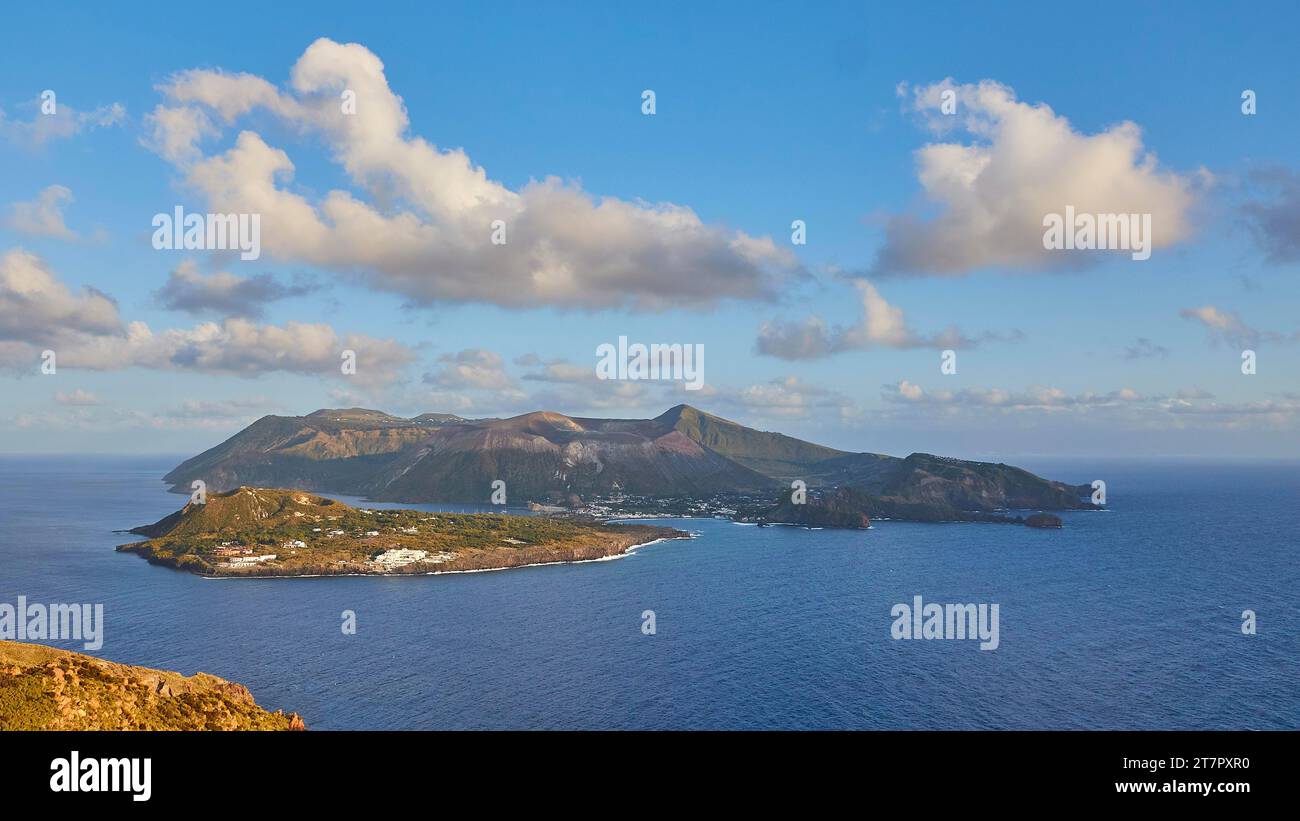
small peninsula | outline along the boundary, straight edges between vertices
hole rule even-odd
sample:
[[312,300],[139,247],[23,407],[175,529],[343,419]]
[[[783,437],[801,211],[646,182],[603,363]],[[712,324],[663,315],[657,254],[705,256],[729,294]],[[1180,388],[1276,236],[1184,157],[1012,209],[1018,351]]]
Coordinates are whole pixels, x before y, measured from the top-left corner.
[[225,493],[209,495],[203,505],[192,502],[158,522],[129,530],[148,539],[118,546],[119,551],[136,553],[155,563],[211,577],[246,577],[422,574],[500,569],[540,564],[598,560],[621,555],[638,546],[665,539],[688,538],[690,534],[672,528],[566,520],[524,515],[434,513],[409,510],[355,508],[328,498],[297,490],[244,487]]
[[1028,516],[1014,515],[1010,511],[998,512],[961,510],[942,502],[914,501],[898,497],[876,497],[854,488],[840,487],[831,493],[811,492],[805,502],[797,503],[788,495],[782,495],[772,507],[755,512],[741,512],[734,517],[736,521],[760,524],[789,524],[813,528],[862,529],[869,527],[872,519],[920,522],[969,522],[1022,525],[1043,529],[1060,529],[1063,525],[1060,516],[1039,512]]

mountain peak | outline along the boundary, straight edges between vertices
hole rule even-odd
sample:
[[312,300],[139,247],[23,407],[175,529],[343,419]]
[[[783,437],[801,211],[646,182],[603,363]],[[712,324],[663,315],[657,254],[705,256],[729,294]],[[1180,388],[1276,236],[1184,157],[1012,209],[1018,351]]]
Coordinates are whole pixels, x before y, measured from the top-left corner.
[[655,418],[655,420],[671,426],[676,425],[678,421],[684,418],[689,419],[710,415],[692,406],[683,403],[674,406]]
[[500,427],[516,430],[541,432],[550,429],[555,429],[579,432],[584,430],[583,426],[569,416],[560,413],[549,411],[534,411],[506,419],[499,423]]

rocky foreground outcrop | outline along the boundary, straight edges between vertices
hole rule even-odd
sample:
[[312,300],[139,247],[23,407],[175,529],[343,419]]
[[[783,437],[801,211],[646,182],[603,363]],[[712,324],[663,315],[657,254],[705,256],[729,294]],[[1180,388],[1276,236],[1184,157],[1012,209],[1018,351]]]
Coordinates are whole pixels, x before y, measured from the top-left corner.
[[295,713],[269,712],[258,706],[246,687],[202,672],[192,676],[110,662],[86,655],[35,644],[0,641],[0,730],[306,730],[303,719]]

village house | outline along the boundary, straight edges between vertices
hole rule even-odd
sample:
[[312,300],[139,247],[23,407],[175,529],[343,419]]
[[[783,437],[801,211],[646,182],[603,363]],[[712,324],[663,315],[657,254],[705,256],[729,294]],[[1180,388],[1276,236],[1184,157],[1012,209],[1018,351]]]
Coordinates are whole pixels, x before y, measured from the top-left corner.
[[425,559],[428,555],[427,551],[404,549],[390,549],[382,553],[373,560],[373,564],[381,571],[390,571]]
[[274,560],[278,557],[276,553],[254,556],[240,556],[218,566],[219,568],[232,569],[251,567],[266,562]]

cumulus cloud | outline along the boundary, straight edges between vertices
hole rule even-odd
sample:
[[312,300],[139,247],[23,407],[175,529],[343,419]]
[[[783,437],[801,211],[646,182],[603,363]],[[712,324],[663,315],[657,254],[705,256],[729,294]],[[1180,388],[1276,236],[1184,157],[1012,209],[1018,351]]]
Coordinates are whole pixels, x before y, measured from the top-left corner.
[[[769,239],[705,223],[689,208],[677,205],[591,196],[576,183],[545,177],[513,190],[493,180],[460,149],[444,149],[410,133],[405,101],[390,89],[381,60],[364,46],[320,39],[310,45],[292,69],[284,90],[255,75],[193,69],[174,76],[160,88],[166,99],[150,116],[148,145],[181,170],[187,183],[206,198],[213,211],[261,213],[263,247],[277,258],[359,275],[376,287],[402,294],[414,302],[481,302],[513,307],[544,305],[593,309],[620,307],[655,310],[677,307],[703,308],[724,299],[769,298],[781,277],[800,271],[792,254]],[[314,200],[287,187],[297,168],[287,152],[250,130],[241,130],[229,150],[208,156],[201,145],[255,111],[266,112],[290,126],[292,133],[321,138],[358,193],[335,189]],[[343,113],[340,96],[344,89],[355,93],[356,114]],[[504,229],[504,244],[494,244],[494,222]]]
[[522,376],[524,380],[567,384],[586,383],[599,381],[594,364],[584,366],[561,360],[542,361],[534,356],[516,358],[516,364],[526,364],[537,369]]
[[[915,153],[918,179],[936,214],[923,209],[894,215],[885,224],[885,243],[875,259],[875,273],[960,275],[972,270],[996,266],[1032,269],[1084,264],[1080,254],[1050,251],[1043,248],[1043,217],[1073,205],[1076,213],[1152,214],[1153,248],[1167,247],[1191,235],[1190,212],[1196,200],[1197,180],[1159,168],[1155,156],[1144,147],[1139,127],[1131,122],[1120,123],[1094,134],[1083,134],[1043,102],[1035,105],[1017,100],[1013,89],[993,81],[959,85],[947,80],[931,85],[898,89],[908,107],[921,114],[936,132],[964,132],[970,141],[931,143]],[[945,91],[956,93],[956,112],[948,117],[940,113]]]
[[732,407],[762,417],[807,418],[815,413],[830,411],[842,418],[859,415],[860,409],[857,404],[842,393],[809,383],[795,376],[782,376],[764,383],[753,384],[734,390],[723,389],[716,392],[713,398],[723,405]]
[[445,388],[467,388],[500,391],[504,390],[517,391],[516,380],[505,371],[503,358],[497,353],[481,348],[463,349],[455,354],[447,354],[440,357],[441,367],[436,371],[425,375],[424,379],[426,383]]
[[286,322],[282,327],[236,318],[155,332],[143,321],[124,322],[113,299],[91,288],[75,293],[59,281],[41,259],[18,248],[0,257],[0,365],[18,369],[34,367],[43,348],[55,350],[58,367],[109,371],[137,367],[161,370],[191,370],[204,373],[252,377],[273,372],[341,376],[342,352],[349,349],[356,354],[356,374],[349,377],[364,385],[388,384],[416,357],[413,350],[395,341],[358,334],[342,334],[324,323]]
[[34,200],[17,202],[12,205],[5,221],[6,226],[19,233],[30,236],[69,240],[78,240],[80,236],[66,225],[63,211],[65,205],[73,201],[71,189],[61,185],[52,185],[42,190]]
[[165,285],[154,294],[162,307],[198,315],[213,315],[252,318],[259,318],[264,315],[266,305],[277,300],[309,294],[316,290],[314,285],[301,278],[290,284],[284,284],[268,273],[246,277],[227,272],[218,272],[207,275],[202,274],[193,260],[184,260],[170,275]]
[[20,248],[10,250],[0,257],[0,339],[42,344],[62,338],[67,334],[107,335],[122,332],[122,324],[116,303],[107,295],[90,287],[74,292],[58,280],[42,259]]
[[81,133],[122,124],[126,117],[126,109],[119,103],[103,106],[88,112],[79,111],[70,106],[57,102],[53,113],[47,114],[37,111],[30,120],[13,120],[0,108],[0,136],[17,145],[29,148],[39,148],[55,140],[71,138]]
[[810,316],[799,322],[771,321],[760,326],[756,347],[759,353],[790,360],[815,359],[846,351],[878,348],[907,349],[921,348],[954,349],[972,348],[984,341],[1018,339],[1021,334],[1001,335],[988,332],[977,338],[968,337],[958,327],[950,326],[937,334],[924,335],[913,330],[906,321],[902,309],[887,302],[872,284],[858,281],[863,312],[860,321],[850,326],[830,326],[820,317]]

